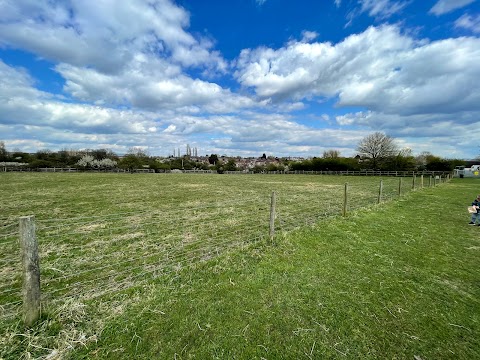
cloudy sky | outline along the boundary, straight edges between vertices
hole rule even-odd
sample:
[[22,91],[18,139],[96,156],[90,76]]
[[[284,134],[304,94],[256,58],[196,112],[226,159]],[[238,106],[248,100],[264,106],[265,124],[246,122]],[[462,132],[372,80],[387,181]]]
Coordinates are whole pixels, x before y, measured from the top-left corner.
[[480,0],[82,0],[0,0],[0,138],[9,150],[18,149],[25,151],[97,148],[108,148],[120,154],[133,147],[142,147],[152,155],[169,156],[178,147],[184,153],[187,143],[201,155],[212,154],[250,156],[321,156],[324,150],[336,149],[344,156],[353,156],[359,140],[377,130],[392,136],[401,148],[411,148],[415,155],[425,151],[447,158],[473,158],[480,155],[480,82]]

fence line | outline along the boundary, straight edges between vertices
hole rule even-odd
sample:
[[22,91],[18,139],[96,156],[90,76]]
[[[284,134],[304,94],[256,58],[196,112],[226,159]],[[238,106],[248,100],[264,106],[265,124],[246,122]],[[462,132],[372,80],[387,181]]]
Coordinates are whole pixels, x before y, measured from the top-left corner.
[[[164,275],[172,272],[181,270],[184,267],[180,266],[188,262],[192,263],[192,260],[201,260],[204,255],[205,254],[201,254],[187,259],[183,259],[175,263],[176,267],[172,267],[172,264],[167,264],[171,267],[169,269],[166,265],[161,265],[152,269],[151,267],[143,273],[137,274],[124,279],[122,282],[116,283],[113,286],[109,284],[110,288],[109,290],[103,290],[99,292],[96,290],[90,290],[90,293],[86,292],[81,296],[91,299],[95,299],[105,295],[119,292],[127,289],[132,287],[131,282],[134,279],[157,272],[158,270],[162,270],[162,274]],[[143,282],[137,283],[133,286],[137,286],[149,280],[144,280]],[[243,242],[240,242],[238,244],[242,246]],[[131,285],[129,286],[121,286],[123,285]]]
[[[414,175],[439,176],[454,176],[452,171],[392,171],[370,170],[316,170],[270,171],[254,172],[250,170],[237,170],[235,171],[224,171],[223,174],[274,174],[297,175],[301,174],[320,175],[364,176],[376,176],[399,177],[413,177]],[[194,169],[190,170],[182,169],[161,170],[147,169],[134,169],[132,170],[116,168],[104,169],[87,169],[54,167],[48,168],[34,168],[15,166],[17,167],[2,167],[2,172],[43,172],[50,173],[54,172],[69,173],[85,172],[104,173],[159,173],[166,174],[171,173],[214,174],[218,172],[215,170],[208,170]]]
[[[194,254],[198,251],[194,250],[186,251],[178,253],[171,257],[167,257],[166,259],[171,261],[167,261],[163,258],[164,261],[160,263],[154,263],[146,265],[145,264],[132,267],[121,271],[117,271],[113,274],[109,273],[102,276],[87,280],[68,284],[61,288],[58,288],[49,292],[48,291],[48,295],[54,294],[63,290],[70,288],[75,288],[76,293],[82,285],[88,284],[99,281],[99,280],[116,278],[120,277],[125,274],[131,274],[133,271],[147,268],[151,268],[160,269],[177,264],[178,261],[172,261],[173,260],[180,259],[184,262],[190,261],[193,259],[205,256],[205,249],[211,249],[207,248],[202,248],[203,252],[192,257],[183,257],[186,255]],[[215,243],[217,250],[219,245],[225,245],[230,243],[229,239],[222,242]],[[134,262],[138,260],[138,258],[134,258],[127,262]],[[141,273],[143,275],[152,271],[148,270]],[[47,282],[47,286],[51,285]],[[151,256],[153,259],[154,255]]]
[[[36,235],[38,239],[41,262],[42,302],[48,307],[62,302],[69,297],[92,299],[127,289],[153,280],[160,274],[187,266],[194,266],[200,262],[240,247],[261,242],[270,243],[281,234],[333,215],[347,215],[350,211],[388,201],[408,191],[424,188],[423,181],[409,183],[391,178],[369,185],[328,184],[325,189],[314,187],[301,193],[284,193],[276,191],[270,194],[220,202],[185,204],[174,209],[159,209],[155,211],[138,211],[115,213],[97,216],[36,220]],[[5,255],[0,263],[0,320],[18,316],[22,283],[18,258],[18,241],[19,231],[12,232],[14,225],[8,216],[8,224],[0,227],[0,245]]]
[[[59,222],[64,223],[70,221],[100,219],[112,219],[121,218],[127,215],[157,214],[162,215],[162,209],[153,212],[149,210],[145,211],[134,211],[124,212],[112,214],[93,216],[87,216],[73,217],[66,219],[57,218],[53,219],[42,219],[36,221],[39,225],[47,223],[57,223]],[[230,206],[237,206],[252,202],[256,200],[258,201],[258,197],[254,197],[250,198],[246,198],[221,202],[203,203],[193,206],[189,204],[176,205],[176,209],[172,209],[171,207],[165,207],[170,213],[177,212],[179,213],[187,209],[204,210],[202,209],[216,208]],[[47,229],[47,227],[43,227],[42,229]],[[91,221],[86,221],[87,224]]]

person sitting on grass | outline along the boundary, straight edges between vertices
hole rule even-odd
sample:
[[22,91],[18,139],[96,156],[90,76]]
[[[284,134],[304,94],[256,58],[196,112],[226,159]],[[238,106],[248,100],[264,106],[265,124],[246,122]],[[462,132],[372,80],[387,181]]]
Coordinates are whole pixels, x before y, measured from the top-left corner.
[[[472,203],[472,207],[476,208],[476,212],[472,213],[471,218],[469,225],[475,225],[480,226],[480,195],[477,195],[477,197]],[[478,224],[476,224],[477,222],[478,220]]]

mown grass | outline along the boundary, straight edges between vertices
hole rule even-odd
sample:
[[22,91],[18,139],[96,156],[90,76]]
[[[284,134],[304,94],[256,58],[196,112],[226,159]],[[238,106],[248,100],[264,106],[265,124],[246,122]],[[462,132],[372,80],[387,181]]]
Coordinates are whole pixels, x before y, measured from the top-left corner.
[[[25,332],[18,321],[7,326],[1,358],[17,358],[31,354],[42,356],[55,354],[76,359],[85,358],[210,358],[227,359],[372,358],[470,359],[479,358],[479,287],[478,274],[479,228],[468,227],[465,208],[478,191],[474,180],[462,179],[434,188],[411,193],[400,200],[350,213],[346,220],[338,217],[320,221],[314,226],[277,238],[275,246],[253,243],[202,262],[194,263],[144,283],[93,301],[72,299],[56,308],[51,308],[35,328]],[[237,186],[253,193],[261,187],[268,195],[272,181],[281,185],[285,178],[286,188],[317,188],[313,193],[292,192],[299,197],[308,199],[330,185],[341,188],[344,179],[329,177],[293,177],[281,178],[257,177],[254,189],[246,180]],[[191,194],[169,194],[173,198],[192,202]],[[348,178],[349,183],[367,184],[365,179]],[[181,188],[210,186],[189,183]],[[72,211],[59,203],[60,213]],[[65,353],[65,345],[68,341],[73,350]],[[367,196],[374,201],[376,191]],[[99,204],[95,213],[104,211]],[[233,181],[225,176],[221,181]]]

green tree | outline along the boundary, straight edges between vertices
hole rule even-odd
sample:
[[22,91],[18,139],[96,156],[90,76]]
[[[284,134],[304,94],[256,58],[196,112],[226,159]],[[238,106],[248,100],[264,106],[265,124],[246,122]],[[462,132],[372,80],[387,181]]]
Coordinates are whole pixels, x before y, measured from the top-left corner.
[[202,170],[209,170],[209,166],[207,164],[199,162],[198,161],[195,165],[196,168]]
[[34,158],[29,162],[29,167],[32,168],[42,168],[53,167],[53,165],[51,161],[42,159]]
[[0,141],[0,161],[2,162],[6,162],[10,160],[8,154],[8,152],[3,141]]
[[208,159],[209,163],[213,165],[217,163],[218,163],[219,159],[218,160],[218,155],[214,154],[211,154]]
[[[93,156],[95,160],[112,159],[110,160],[118,161],[118,156],[112,151],[108,149],[102,148],[103,149],[88,150],[87,153],[92,156]],[[143,151],[143,150],[135,148],[129,149],[128,153],[133,154],[141,158],[145,158],[149,156]]]
[[236,163],[234,159],[230,159],[226,162],[228,163],[225,163],[224,168],[225,171],[236,171],[237,169]]
[[265,171],[266,170],[265,166],[261,165],[255,165],[251,170],[252,172],[257,173],[261,173]]
[[75,166],[75,164],[83,157],[80,154],[66,149],[62,149],[55,154],[57,164],[64,167],[67,166]]
[[155,172],[165,172],[171,170],[171,168],[170,164],[166,163],[157,162],[156,169],[155,167]]
[[143,164],[142,165],[142,160],[134,154],[127,154],[122,158],[118,164],[120,168],[125,169],[131,172],[133,172],[137,169],[141,168]]
[[313,165],[311,160],[306,160],[302,161],[296,161],[289,164],[289,166],[290,170],[295,171],[309,171],[313,170]]
[[417,169],[416,164],[416,160],[412,153],[411,148],[405,148],[400,150],[396,156],[393,156],[387,159],[383,165],[384,170],[397,171],[413,171]]
[[28,163],[30,160],[31,159],[31,155],[27,153],[19,151],[14,151],[11,155],[11,160],[17,162]]
[[271,163],[266,166],[265,170],[269,172],[278,171],[284,171],[285,168],[284,165],[280,164]]
[[419,155],[415,157],[415,159],[417,170],[421,171],[426,170],[426,166],[429,161],[432,157],[434,157],[430,152],[424,151]]
[[36,152],[31,159],[30,163],[29,163],[31,167],[37,168],[46,167],[53,167],[57,165],[57,161],[56,154],[51,151],[47,149],[43,149]]
[[431,171],[452,171],[456,165],[456,162],[438,157],[431,157],[427,163],[426,166],[426,170]]
[[218,161],[215,166],[215,170],[216,170],[218,174],[223,174],[225,170],[224,165],[221,161]]

